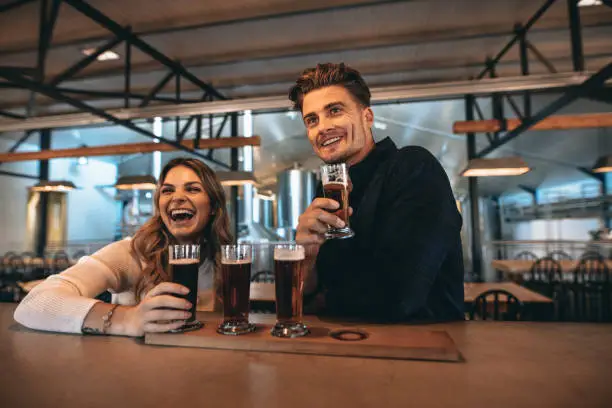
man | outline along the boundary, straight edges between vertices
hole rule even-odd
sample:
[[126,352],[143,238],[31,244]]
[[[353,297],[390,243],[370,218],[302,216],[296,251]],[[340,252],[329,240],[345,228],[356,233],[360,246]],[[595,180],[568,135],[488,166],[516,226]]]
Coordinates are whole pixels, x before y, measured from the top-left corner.
[[344,227],[342,220],[331,212],[340,206],[336,201],[323,198],[322,188],[306,211],[300,216],[295,241],[308,246],[312,261],[306,274],[305,292],[323,296],[325,301],[324,314],[352,316],[379,321],[438,321],[463,319],[463,262],[460,235],[462,223],[447,176],[438,161],[424,148],[413,146],[398,149],[389,137],[375,144],[371,128],[375,119],[370,104],[370,91],[359,72],[343,64],[321,64],[314,68],[305,70],[292,89],[289,96],[296,110],[301,111],[309,139],[317,156],[327,163],[346,162],[352,184],[349,199],[351,209],[350,226],[355,232],[355,238],[326,240],[324,234],[329,226]]

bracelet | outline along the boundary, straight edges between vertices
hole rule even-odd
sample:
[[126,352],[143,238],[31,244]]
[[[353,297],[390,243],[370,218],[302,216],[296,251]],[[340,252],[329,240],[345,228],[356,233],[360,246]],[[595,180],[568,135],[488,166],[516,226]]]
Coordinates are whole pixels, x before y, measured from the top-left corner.
[[106,315],[102,317],[103,323],[102,334],[106,334],[108,329],[111,327],[112,323],[111,319],[115,310],[119,305],[115,303],[107,313]]

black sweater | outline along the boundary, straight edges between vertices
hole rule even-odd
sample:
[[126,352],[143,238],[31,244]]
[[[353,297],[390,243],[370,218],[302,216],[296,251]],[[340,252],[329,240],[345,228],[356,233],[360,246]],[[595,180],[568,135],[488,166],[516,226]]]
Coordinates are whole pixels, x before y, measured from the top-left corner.
[[[410,146],[399,150],[388,137],[377,144],[375,149],[363,160],[349,169],[353,189],[349,197],[350,204],[354,211],[349,223],[356,234],[354,238],[341,240],[328,240],[321,247],[316,263],[319,280],[319,291],[325,294],[326,314],[357,317],[379,321],[439,321],[463,319],[463,260],[460,236],[462,221],[446,174],[437,160],[425,148]],[[317,196],[322,196],[320,186]]]

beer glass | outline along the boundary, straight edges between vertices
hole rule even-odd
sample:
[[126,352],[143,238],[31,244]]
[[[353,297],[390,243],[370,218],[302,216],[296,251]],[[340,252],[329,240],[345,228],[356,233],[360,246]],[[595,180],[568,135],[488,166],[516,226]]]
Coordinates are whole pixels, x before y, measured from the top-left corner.
[[200,257],[200,245],[169,245],[169,261],[172,271],[172,282],[185,286],[189,289],[189,293],[185,295],[174,295],[185,299],[192,304],[191,311],[191,316],[182,327],[171,331],[174,332],[182,332],[196,330],[204,326],[196,318],[196,310],[198,290],[198,276]]
[[249,323],[248,319],[249,313],[250,289],[250,282],[252,258],[252,247],[248,244],[238,244],[236,245],[223,245],[221,248],[223,311],[223,321],[218,327],[217,332],[221,334],[230,335],[237,335],[249,333],[255,330],[255,325]]
[[274,247],[274,264],[276,299],[276,305],[277,321],[271,332],[272,336],[293,338],[303,336],[309,333],[308,328],[302,323],[303,305],[303,267],[305,256],[305,251],[304,246],[292,243],[290,244],[279,244]]
[[328,226],[328,230],[325,235],[328,239],[340,238],[338,239],[354,237],[354,232],[349,225],[349,211],[348,170],[345,163],[340,163],[336,164],[328,164],[321,166],[321,175],[324,194],[325,198],[333,199],[339,203],[339,209],[331,212],[340,218],[345,222],[345,227],[339,228]]

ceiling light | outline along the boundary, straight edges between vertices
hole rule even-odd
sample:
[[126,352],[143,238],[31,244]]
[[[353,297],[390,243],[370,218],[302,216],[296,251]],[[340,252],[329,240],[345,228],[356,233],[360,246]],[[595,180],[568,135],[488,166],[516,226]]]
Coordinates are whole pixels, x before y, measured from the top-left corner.
[[[111,50],[107,50],[102,53],[95,58],[99,61],[103,61],[116,60],[120,58],[119,56],[120,55],[115,52]],[[97,52],[97,48],[86,48],[88,49],[83,49],[82,52],[84,55],[89,56]]]
[[222,185],[227,186],[238,186],[246,184],[255,184],[256,180],[252,172],[242,171],[221,171],[216,173],[219,180]]
[[461,173],[462,176],[467,177],[503,176],[515,176],[525,174],[531,170],[525,161],[519,157],[506,157],[504,158],[478,159],[469,160],[467,168]]
[[578,6],[580,7],[595,6],[602,5],[602,1],[600,0],[581,0],[578,2]]
[[155,177],[147,175],[142,175],[138,176],[125,176],[119,177],[115,185],[118,190],[155,190],[157,186],[157,182]]
[[44,192],[64,192],[76,189],[76,186],[72,182],[68,181],[41,181],[35,185],[30,188],[31,191]]
[[612,155],[606,155],[608,156],[603,156],[597,159],[597,160],[592,170],[595,173],[599,173],[612,172]]

